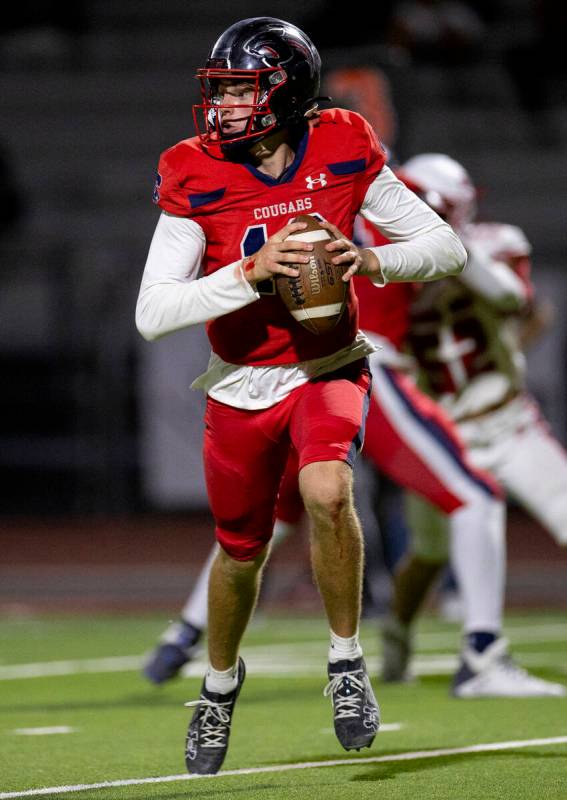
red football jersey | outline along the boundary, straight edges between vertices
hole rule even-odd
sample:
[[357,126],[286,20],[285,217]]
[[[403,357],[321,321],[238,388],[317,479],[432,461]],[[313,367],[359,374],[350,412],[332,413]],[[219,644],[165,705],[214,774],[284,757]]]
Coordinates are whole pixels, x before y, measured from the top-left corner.
[[[397,349],[401,349],[408,332],[410,320],[410,306],[416,291],[416,285],[408,282],[391,283],[377,289],[366,277],[355,277],[354,283],[359,302],[359,323],[362,330],[377,334],[390,340]],[[374,226],[362,217],[358,217],[355,226],[355,240],[360,247],[380,246],[389,242]]]
[[[357,113],[339,109],[324,110],[310,124],[296,152],[295,160],[277,180],[260,172],[255,167],[210,156],[201,147],[197,137],[183,141],[163,153],[159,165],[154,201],[169,213],[193,219],[203,228],[207,242],[203,265],[205,275],[257,251],[268,238],[301,213],[317,214],[336,225],[348,238],[352,237],[354,221],[369,186],[384,165],[386,156],[368,123]],[[255,365],[295,363],[328,355],[348,345],[354,338],[358,329],[357,299],[352,286],[347,307],[335,329],[326,335],[313,335],[293,319],[279,297],[271,280],[257,285],[261,300],[206,324],[212,350],[229,363]]]

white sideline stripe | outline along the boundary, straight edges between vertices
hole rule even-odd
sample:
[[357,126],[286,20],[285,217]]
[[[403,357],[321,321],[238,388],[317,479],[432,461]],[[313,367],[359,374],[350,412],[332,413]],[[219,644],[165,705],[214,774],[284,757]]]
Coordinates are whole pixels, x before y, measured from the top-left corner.
[[141,666],[144,660],[144,656],[127,656],[74,660],[31,663],[0,666],[0,680],[6,680],[68,675],[80,673],[117,672],[136,670]]
[[342,766],[351,766],[437,758],[456,755],[508,750],[512,749],[545,746],[556,744],[567,744],[567,736],[480,744],[454,748],[408,752],[392,755],[362,758],[348,758],[325,761],[305,762],[271,766],[222,771],[214,775],[191,775],[185,774],[148,778],[128,779],[87,784],[66,785],[12,792],[0,792],[0,800],[12,800],[19,798],[55,794],[71,793],[88,790],[140,785],[166,783],[194,780],[222,778],[245,775],[277,773],[296,770]]
[[325,230],[314,230],[316,231],[295,232],[286,237],[286,241],[313,242],[327,240],[331,240],[330,234]]
[[[78,674],[124,672],[140,670],[145,660],[145,655],[95,659],[43,662],[0,666],[0,680],[17,680],[48,677],[63,677]],[[321,675],[325,656],[324,652],[312,647],[296,649],[290,646],[287,654],[277,652],[268,652],[268,647],[251,647],[245,651],[247,670],[250,674],[272,677],[280,675],[300,677],[312,675]],[[412,672],[416,675],[429,675],[448,674],[455,670],[459,660],[457,654],[422,654],[415,657],[412,663]],[[525,667],[552,667],[564,671],[567,667],[564,657],[561,653],[521,653],[515,659]],[[182,677],[201,677],[206,664],[205,658],[198,658],[186,665],[181,672]],[[366,657],[368,669],[373,673],[381,667],[381,659],[374,655]],[[317,653],[322,657],[318,660],[314,657]]]
[[318,318],[336,315],[342,310],[342,303],[336,303],[334,304],[322,305],[306,309],[295,310],[291,312],[294,318],[299,321],[305,319]]
[[68,726],[52,726],[50,727],[22,728],[15,729],[11,732],[15,735],[34,736],[60,734],[69,734],[77,731],[79,729]]
[[[504,628],[504,633],[512,644],[537,643],[556,640],[561,641],[567,639],[567,623],[546,623],[539,625],[515,625],[505,621]],[[460,632],[456,629],[454,634],[448,633],[427,632],[417,633],[417,649],[434,649],[446,647],[454,647],[460,640]]]

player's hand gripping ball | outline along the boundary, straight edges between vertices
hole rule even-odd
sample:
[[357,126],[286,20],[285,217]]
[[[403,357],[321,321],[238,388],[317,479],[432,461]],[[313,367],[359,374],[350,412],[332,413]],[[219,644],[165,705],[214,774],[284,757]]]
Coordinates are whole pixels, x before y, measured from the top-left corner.
[[325,245],[335,239],[332,233],[321,225],[315,217],[308,215],[299,215],[292,221],[308,223],[304,230],[291,233],[285,241],[295,240],[312,243],[313,247],[308,263],[289,264],[300,271],[297,278],[280,274],[276,275],[276,286],[278,294],[294,318],[313,334],[322,334],[331,331],[337,324],[345,308],[349,290],[349,284],[341,279],[348,266],[333,264],[331,259],[337,254],[326,250]]

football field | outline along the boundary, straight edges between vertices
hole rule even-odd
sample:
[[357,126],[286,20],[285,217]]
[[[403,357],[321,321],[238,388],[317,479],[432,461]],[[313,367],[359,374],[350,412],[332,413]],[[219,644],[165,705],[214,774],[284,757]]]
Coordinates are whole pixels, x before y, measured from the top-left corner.
[[[383,726],[372,748],[354,754],[343,751],[333,735],[330,702],[324,696],[327,638],[323,619],[259,615],[249,630],[242,651],[249,672],[236,708],[228,757],[219,776],[188,778],[183,761],[184,736],[191,711],[182,704],[197,698],[205,661],[192,664],[188,676],[156,689],[139,675],[144,652],[151,648],[168,619],[144,616],[106,616],[0,619],[0,800],[23,797],[74,798],[81,800],[215,798],[229,800],[353,798],[397,798],[485,800],[489,798],[565,800],[567,796],[567,698],[455,701],[447,693],[459,643],[459,627],[428,618],[421,623],[417,637],[416,682],[406,685],[373,684],[382,710]],[[567,617],[559,613],[508,615],[505,629],[517,661],[540,676],[567,684]],[[377,676],[380,656],[376,621],[363,622],[362,639],[371,673]]]

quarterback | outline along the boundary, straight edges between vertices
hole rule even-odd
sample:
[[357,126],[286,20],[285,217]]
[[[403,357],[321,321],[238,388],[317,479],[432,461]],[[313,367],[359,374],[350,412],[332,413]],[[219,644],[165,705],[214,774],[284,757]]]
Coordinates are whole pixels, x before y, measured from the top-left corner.
[[[349,279],[357,272],[379,286],[391,281],[428,281],[461,273],[466,261],[466,252],[452,228],[395,177],[385,164],[385,154],[363,117],[342,109],[318,110],[321,59],[311,40],[294,25],[267,16],[240,21],[226,30],[213,46],[205,67],[197,71],[203,101],[193,108],[198,135],[174,145],[161,156],[153,199],[162,208],[147,259],[135,312],[139,332],[149,341],[197,323],[205,323],[212,350],[208,371],[193,384],[207,393],[204,463],[208,494],[220,547],[212,565],[209,582],[209,665],[186,739],[186,764],[191,773],[216,773],[227,751],[233,712],[246,672],[238,647],[254,607],[273,526],[275,503],[290,444],[298,453],[300,493],[312,526],[312,567],[331,629],[326,694],[331,697],[336,735],[346,750],[370,746],[379,727],[379,713],[358,640],[362,566],[362,543],[359,523],[352,502],[352,463],[362,443],[370,385],[367,357],[374,347],[358,330],[357,299]],[[336,239],[326,245],[335,264],[343,265],[350,295],[341,319],[330,333],[315,336],[296,322],[273,289],[275,275],[297,276],[294,264],[308,263],[312,243],[285,240],[304,227],[292,218],[302,208],[322,218]],[[393,244],[361,249],[351,241],[355,216],[361,211]]]

